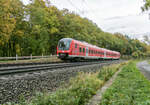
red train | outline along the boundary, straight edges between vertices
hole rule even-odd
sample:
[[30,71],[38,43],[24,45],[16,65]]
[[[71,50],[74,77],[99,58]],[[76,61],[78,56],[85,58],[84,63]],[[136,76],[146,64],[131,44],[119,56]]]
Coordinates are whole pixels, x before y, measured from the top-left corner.
[[119,59],[120,57],[120,53],[115,51],[107,50],[109,49],[100,48],[94,45],[89,44],[85,42],[80,41],[72,39],[73,38],[65,38],[61,39],[58,43],[57,50],[57,54],[58,58],[62,59],[63,60],[78,60],[85,59],[83,60],[88,59]]

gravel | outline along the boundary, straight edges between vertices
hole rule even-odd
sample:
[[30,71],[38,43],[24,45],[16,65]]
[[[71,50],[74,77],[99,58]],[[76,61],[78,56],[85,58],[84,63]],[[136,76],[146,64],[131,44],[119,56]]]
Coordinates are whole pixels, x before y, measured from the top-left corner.
[[105,64],[98,64],[90,65],[75,67],[67,68],[63,69],[59,69],[51,71],[43,71],[34,73],[26,74],[22,74],[14,75],[10,76],[0,77],[0,104],[8,102],[18,102],[20,99],[20,97],[24,97],[27,99],[29,99],[32,95],[33,97],[36,92],[43,92],[47,91],[50,92],[54,91],[59,87],[65,82],[69,80],[72,77],[76,76],[78,72],[95,72],[99,70],[102,66],[114,63],[118,63],[122,61],[115,61]]

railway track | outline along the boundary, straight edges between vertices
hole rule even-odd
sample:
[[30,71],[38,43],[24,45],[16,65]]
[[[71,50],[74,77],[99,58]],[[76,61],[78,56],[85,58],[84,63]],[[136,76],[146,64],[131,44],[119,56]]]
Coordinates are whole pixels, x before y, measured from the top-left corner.
[[37,65],[46,64],[50,64],[63,63],[63,61],[58,61],[60,62],[36,62],[30,63],[32,62],[28,63],[27,62],[25,63],[0,63],[0,68],[3,67],[8,67],[13,66],[11,67],[16,66],[22,66],[33,65]]
[[78,66],[91,65],[96,64],[100,64],[98,63],[102,64],[110,62],[115,62],[113,61],[98,61],[96,62],[81,62],[65,63],[56,63],[44,64],[40,63],[42,64],[38,64],[28,65],[30,64],[26,65],[16,65],[18,66],[14,65],[16,66],[12,65],[6,66],[0,68],[0,76],[7,75],[13,75],[21,73],[27,73],[41,71],[51,70],[51,71],[62,68],[74,67]]

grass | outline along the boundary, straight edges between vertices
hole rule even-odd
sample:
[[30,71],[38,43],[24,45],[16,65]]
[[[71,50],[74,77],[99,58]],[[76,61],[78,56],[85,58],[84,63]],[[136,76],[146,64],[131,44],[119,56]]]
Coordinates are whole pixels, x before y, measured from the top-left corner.
[[[63,88],[57,90],[57,91],[50,94],[51,93],[39,93],[29,101],[21,100],[19,105],[84,105],[92,96],[96,94],[97,90],[103,86],[106,81],[110,79],[113,74],[123,65],[121,64],[116,64],[107,67],[103,67],[100,71],[101,72],[93,73],[80,73],[75,77],[70,80],[68,84],[64,85]],[[13,103],[12,105],[14,105]]]
[[78,104],[82,105],[91,97],[95,94],[96,90],[99,89],[100,85],[101,87],[103,83],[103,81],[102,81],[97,78],[97,74],[86,74],[83,73],[79,74],[76,78],[71,80],[70,83],[69,87],[65,89],[61,89],[50,95],[44,96],[43,94],[41,99],[41,96],[37,98],[33,99],[31,103],[34,105],[36,105],[38,102],[38,105],[80,105]]
[[144,76],[136,67],[136,63],[135,61],[131,61],[127,66],[125,66],[119,74],[117,78],[110,88],[109,87],[103,95],[102,97],[101,104],[99,105],[150,105],[150,81],[147,80]]

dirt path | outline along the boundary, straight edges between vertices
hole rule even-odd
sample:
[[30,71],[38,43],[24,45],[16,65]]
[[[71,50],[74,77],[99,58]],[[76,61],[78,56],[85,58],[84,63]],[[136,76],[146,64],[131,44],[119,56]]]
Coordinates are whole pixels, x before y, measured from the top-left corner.
[[144,75],[146,78],[150,80],[150,65],[147,61],[144,61],[137,63],[137,66]]
[[91,100],[88,101],[90,102],[85,105],[99,105],[102,97],[102,95],[106,90],[108,88],[112,85],[113,82],[116,78],[118,74],[121,70],[120,68],[119,72],[118,70],[109,81],[107,81],[103,87],[97,91],[96,95],[93,96]]

